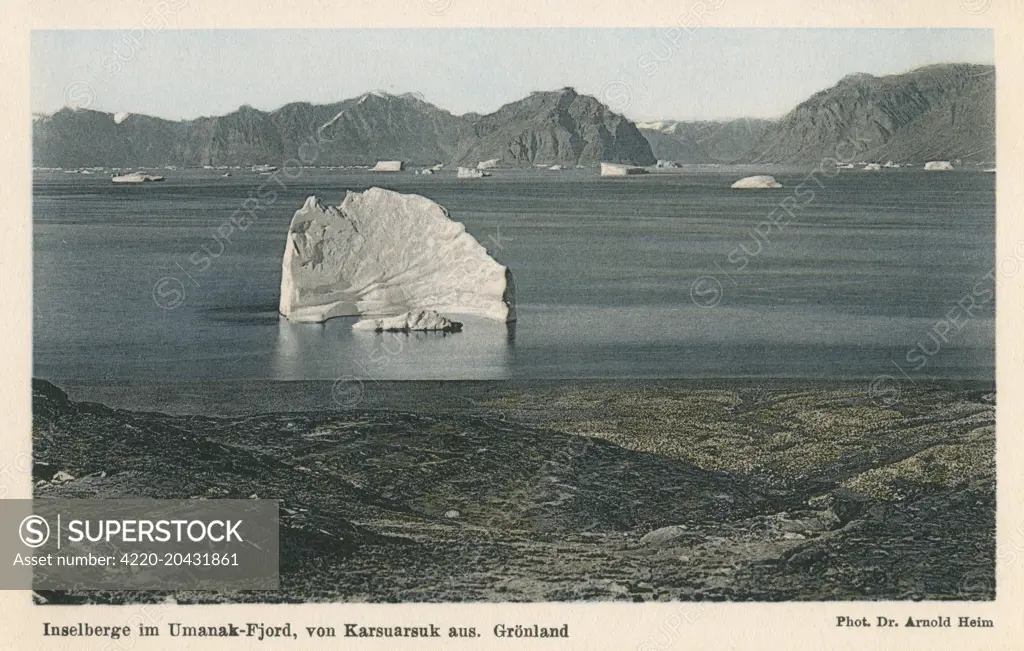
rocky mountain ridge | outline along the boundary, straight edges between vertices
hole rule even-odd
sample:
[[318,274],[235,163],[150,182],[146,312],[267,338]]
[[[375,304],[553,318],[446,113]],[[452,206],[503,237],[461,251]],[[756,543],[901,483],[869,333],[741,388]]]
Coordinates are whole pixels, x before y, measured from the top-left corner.
[[693,122],[663,121],[638,125],[658,158],[688,163],[811,163],[832,157],[854,158],[850,161],[892,161],[919,162],[936,159],[987,161],[995,160],[995,66],[970,64],[940,64],[923,67],[906,73],[878,77],[863,73],[849,74],[832,87],[816,93],[778,120],[743,119],[724,122]]
[[649,165],[655,162],[647,142],[631,122],[591,97],[565,89],[551,93],[537,93],[506,105],[491,115],[454,115],[412,94],[394,95],[375,92],[333,104],[291,103],[269,113],[246,105],[224,116],[175,121],[135,114],[129,115],[65,108],[50,116],[36,116],[33,125],[33,165],[58,167],[177,165],[181,166],[277,164],[292,157],[314,165],[367,165],[379,160],[403,160],[410,164],[455,163],[472,164],[493,158],[508,166],[595,164],[601,160]]
[[995,157],[995,67],[971,64],[940,64],[885,77],[854,73],[805,100],[779,120],[747,118],[727,121],[664,121],[635,124],[597,100],[572,88],[533,93],[484,116],[474,113],[457,116],[428,102],[416,93],[397,95],[373,92],[332,104],[291,103],[268,113],[246,105],[227,115],[175,121],[143,115],[66,108],[33,120],[33,164],[42,167],[138,167],[163,165],[198,166],[278,164],[293,157],[313,165],[370,165],[379,160],[402,160],[411,165],[443,163],[474,166],[477,162],[496,159],[499,166],[594,165],[601,161],[651,166],[659,159],[688,163],[813,163],[841,152],[861,160],[920,162],[933,159],[992,161]]

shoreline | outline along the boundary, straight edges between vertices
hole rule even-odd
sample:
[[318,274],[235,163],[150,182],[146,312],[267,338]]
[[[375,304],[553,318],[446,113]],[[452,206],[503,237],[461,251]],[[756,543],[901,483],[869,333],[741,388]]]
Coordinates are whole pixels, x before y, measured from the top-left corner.
[[193,381],[63,380],[56,378],[32,378],[49,382],[65,391],[73,401],[99,403],[112,408],[183,415],[192,414],[219,416],[359,408],[376,409],[414,409],[441,392],[457,399],[473,399],[497,391],[522,391],[578,387],[596,389],[663,389],[675,391],[787,390],[837,391],[847,393],[852,401],[861,398],[869,402],[890,399],[891,392],[910,388],[930,390],[991,393],[996,391],[996,380],[949,380],[889,382],[878,391],[890,392],[883,395],[871,387],[873,378],[848,379],[820,378],[635,378],[464,380],[377,380],[346,375],[336,380],[201,380]]

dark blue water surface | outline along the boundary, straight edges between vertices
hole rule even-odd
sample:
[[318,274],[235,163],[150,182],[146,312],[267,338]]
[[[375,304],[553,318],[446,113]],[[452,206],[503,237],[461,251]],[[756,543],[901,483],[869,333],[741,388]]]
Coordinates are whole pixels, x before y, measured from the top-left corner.
[[[213,235],[269,177],[245,171],[166,171],[167,182],[128,186],[113,185],[107,176],[37,172],[34,190],[34,372],[37,377],[82,381],[176,381],[234,379],[450,379],[656,377],[870,378],[881,374],[950,379],[993,379],[994,355],[995,175],[978,171],[924,172],[918,168],[869,173],[851,169],[805,184],[814,194],[794,189],[811,169],[701,169],[616,179],[599,179],[594,171],[498,171],[493,178],[459,181],[449,172],[432,176],[306,169],[270,185],[277,194],[258,203],[258,221],[218,242]],[[373,185],[425,195],[445,206],[516,277],[519,321],[513,326],[469,319],[458,334],[382,335],[351,331],[352,319],[337,319],[321,325],[291,324],[277,317],[281,259],[289,218],[310,194],[337,204],[346,190],[362,190]],[[779,190],[730,190],[729,183],[747,173],[774,172],[786,187]],[[793,215],[772,210],[785,201]]]

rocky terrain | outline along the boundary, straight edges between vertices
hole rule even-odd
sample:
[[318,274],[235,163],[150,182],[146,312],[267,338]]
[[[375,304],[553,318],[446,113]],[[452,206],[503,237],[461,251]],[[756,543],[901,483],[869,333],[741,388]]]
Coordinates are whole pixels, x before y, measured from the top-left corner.
[[492,114],[456,116],[412,94],[367,93],[359,97],[328,105],[292,103],[268,112],[245,106],[228,115],[175,122],[142,115],[117,116],[96,111],[65,108],[50,116],[36,116],[33,123],[33,164],[37,166],[200,166],[278,164],[300,156],[309,165],[371,165],[378,160],[401,160],[411,164],[464,162],[474,166],[481,160],[498,159],[505,165],[596,163],[607,160],[641,164],[654,164],[649,145],[633,124],[592,98],[568,89],[552,93],[535,93]]
[[742,118],[723,122],[709,121],[686,122],[670,120],[637,124],[638,128],[651,145],[656,159],[673,161],[684,164],[741,163],[750,161],[752,150],[772,124],[771,120]]
[[43,592],[38,599],[52,604],[176,599],[179,603],[238,601],[420,601],[994,599],[995,528],[994,393],[984,389],[931,386],[907,387],[897,401],[872,402],[864,386],[814,387],[808,384],[698,386],[681,381],[569,382],[396,382],[369,386],[354,408],[337,408],[330,383],[317,384],[323,407],[274,412],[274,384],[258,387],[266,413],[203,416],[127,410],[71,400],[60,388],[38,379],[33,386],[36,497],[266,498],[282,500],[281,590],[270,592]]
[[465,141],[457,157],[459,162],[469,163],[498,158],[502,164],[519,166],[536,164],[595,165],[602,161],[652,166],[656,161],[649,145],[632,122],[613,112],[595,98],[577,93],[572,87],[553,92],[536,92],[524,99],[505,105],[494,113],[479,118],[473,126],[473,136]]
[[663,121],[638,125],[658,158],[688,163],[815,163],[828,157],[868,161],[922,162],[932,160],[994,161],[995,157],[995,70],[993,66],[961,64],[930,65],[907,73],[880,77],[867,74],[850,74],[834,86],[813,95],[779,120],[738,119],[726,122],[693,122]]
[[548,92],[536,92],[487,115],[454,115],[412,94],[373,93],[331,104],[292,103],[268,112],[245,106],[227,115],[174,122],[144,115],[121,116],[89,110],[64,109],[50,116],[36,116],[33,123],[33,164],[37,166],[197,166],[278,164],[301,154],[316,165],[371,165],[378,160],[402,160],[412,164],[448,163],[473,165],[496,158],[502,166],[595,165],[601,161],[651,166],[659,159],[688,163],[816,163],[827,156],[869,161],[922,162],[935,159],[993,161],[995,156],[995,73],[993,65],[943,64],[883,77],[855,73],[804,101],[779,120],[752,119],[688,122],[669,120],[636,125],[595,99],[569,88]]
[[396,159],[423,163],[450,159],[469,127],[465,120],[409,94],[397,96],[380,93],[368,93],[360,97],[322,106],[297,101],[267,113],[246,105],[231,114],[176,122],[138,114],[121,117],[90,110],[63,109],[52,116],[37,116],[33,124],[33,159],[36,166],[150,166],[167,165],[196,166],[277,164],[301,156],[312,165],[371,165],[381,159]]
[[751,152],[751,159],[758,162],[808,162],[830,157],[855,158],[866,161],[925,161],[937,159],[952,160],[993,161],[995,157],[995,70],[993,66],[957,64],[927,66],[905,74],[880,77],[864,74],[849,75],[833,87],[815,94],[769,128]]

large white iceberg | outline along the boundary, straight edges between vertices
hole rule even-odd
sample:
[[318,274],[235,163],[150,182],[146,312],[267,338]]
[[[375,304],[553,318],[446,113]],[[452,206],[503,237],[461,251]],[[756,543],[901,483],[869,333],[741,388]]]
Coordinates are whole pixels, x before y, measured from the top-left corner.
[[511,272],[488,255],[484,247],[460,223],[450,219],[446,209],[426,197],[371,187],[363,193],[348,192],[339,206],[326,206],[314,195],[295,214],[289,228],[283,259],[279,312],[290,320],[300,322],[321,322],[336,316],[391,316],[431,309],[446,314],[474,315],[505,322],[515,320],[514,285]]
[[953,165],[948,161],[930,161],[925,163],[924,169],[928,171],[949,171],[954,169]]
[[477,169],[481,170],[492,169],[497,168],[500,162],[500,159],[496,158],[482,161],[477,164]]
[[784,187],[772,175],[755,175],[740,179],[732,184],[730,188],[745,189],[760,189],[779,188]]
[[365,318],[352,325],[353,329],[360,330],[369,330],[377,332],[392,331],[402,332],[419,331],[430,331],[457,332],[462,330],[462,323],[448,319],[432,310],[422,310],[414,312],[410,312],[396,316],[379,318]]
[[644,174],[648,173],[645,168],[614,163],[608,163],[602,162],[600,165],[600,174],[602,177],[607,176],[623,176],[640,174]]

